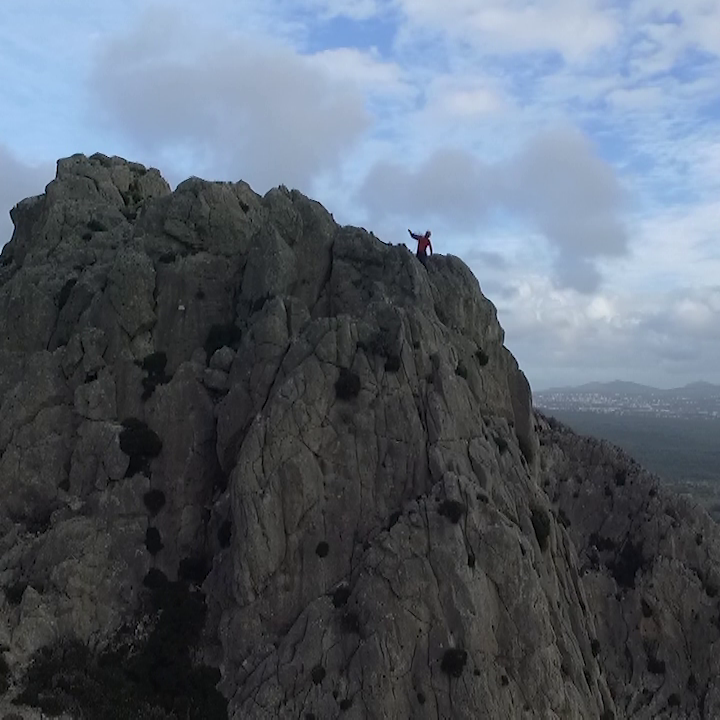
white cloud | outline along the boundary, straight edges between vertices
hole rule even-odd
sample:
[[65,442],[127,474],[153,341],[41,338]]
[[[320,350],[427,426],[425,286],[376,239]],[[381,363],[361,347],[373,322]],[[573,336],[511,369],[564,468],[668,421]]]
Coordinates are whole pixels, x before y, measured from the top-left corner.
[[511,109],[511,102],[496,82],[489,78],[480,79],[475,76],[459,76],[441,75],[429,83],[425,110],[431,121],[439,123],[474,122],[484,116],[507,112]]
[[302,0],[302,4],[308,9],[316,11],[321,18],[331,18],[340,16],[356,20],[367,20],[375,16],[380,13],[382,8],[380,0]]
[[[116,128],[156,163],[172,167],[179,154],[187,154],[194,173],[204,172],[226,178],[245,179],[262,190],[281,183],[307,189],[315,175],[336,167],[345,152],[369,129],[371,119],[365,107],[365,97],[353,83],[342,82],[338,66],[334,76],[322,70],[322,62],[304,57],[291,49],[264,38],[250,37],[181,22],[159,15],[143,19],[132,32],[107,43],[92,72],[92,90],[107,123]],[[357,69],[377,74],[381,64],[351,62],[343,57],[357,80]]]
[[377,50],[367,51],[344,47],[320,51],[307,57],[308,62],[319,69],[328,79],[343,85],[350,83],[370,96],[375,95],[390,96],[390,99],[411,95],[415,92],[398,64],[381,60]]
[[591,380],[610,380],[619,378],[661,386],[673,386],[699,379],[720,382],[720,372],[716,360],[720,351],[720,287],[666,291],[661,287],[652,293],[638,295],[629,286],[621,293],[605,291],[593,297],[555,288],[545,279],[515,266],[502,275],[512,278],[514,292],[496,297],[499,318],[505,329],[508,346],[518,359],[535,390],[557,385],[573,385]]
[[593,0],[514,0],[486,0],[480,3],[475,0],[398,0],[410,24],[408,34],[412,34],[415,25],[431,31],[439,30],[453,37],[462,39],[489,54],[509,55],[520,52],[545,51],[556,52],[571,60],[579,60],[612,43],[620,31],[619,24],[610,10]]
[[620,110],[647,109],[656,108],[662,103],[664,97],[663,90],[657,86],[646,86],[633,88],[619,87],[611,90],[606,97],[608,102],[616,108]]

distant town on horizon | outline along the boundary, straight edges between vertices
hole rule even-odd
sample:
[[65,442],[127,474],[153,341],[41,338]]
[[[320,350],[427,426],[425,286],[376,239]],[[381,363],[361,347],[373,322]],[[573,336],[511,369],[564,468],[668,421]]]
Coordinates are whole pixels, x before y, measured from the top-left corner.
[[713,419],[720,419],[720,385],[699,381],[693,382],[679,388],[663,389],[632,382],[616,380],[609,382],[593,382],[574,387],[561,387],[533,392],[533,402],[538,409],[552,412],[557,410],[583,412],[662,416],[663,417],[695,417]]

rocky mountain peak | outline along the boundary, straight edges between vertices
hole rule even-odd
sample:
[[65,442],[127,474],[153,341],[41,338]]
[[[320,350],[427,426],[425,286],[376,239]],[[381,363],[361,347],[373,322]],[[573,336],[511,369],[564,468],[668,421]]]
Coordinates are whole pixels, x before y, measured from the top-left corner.
[[241,718],[544,717],[712,717],[720,705],[712,648],[718,639],[719,534],[707,516],[663,494],[653,479],[611,447],[580,439],[533,413],[529,385],[506,347],[494,307],[460,258],[434,255],[426,270],[404,246],[387,244],[360,228],[339,226],[320,204],[281,186],[260,197],[245,183],[217,183],[191,178],[172,191],[157,171],[119,158],[74,156],[61,161],[44,195],[24,201],[11,211],[16,230],[0,256],[0,580],[0,681],[22,712],[64,712],[71,717],[233,717]]

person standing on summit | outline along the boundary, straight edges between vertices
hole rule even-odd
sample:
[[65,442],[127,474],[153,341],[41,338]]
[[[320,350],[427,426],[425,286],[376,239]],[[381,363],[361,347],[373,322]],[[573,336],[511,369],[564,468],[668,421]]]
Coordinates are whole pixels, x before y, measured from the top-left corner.
[[424,235],[420,235],[413,233],[409,228],[408,231],[412,238],[418,242],[418,246],[416,255],[419,261],[427,268],[427,256],[426,252],[429,247],[431,256],[433,253],[432,245],[430,239],[431,235],[431,231],[427,230]]

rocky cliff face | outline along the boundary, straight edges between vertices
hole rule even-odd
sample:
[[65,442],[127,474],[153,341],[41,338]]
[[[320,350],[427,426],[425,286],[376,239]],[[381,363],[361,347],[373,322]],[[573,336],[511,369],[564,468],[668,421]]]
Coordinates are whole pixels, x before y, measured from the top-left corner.
[[666,494],[640,469],[610,446],[582,439],[532,413],[529,386],[504,344],[496,313],[467,267],[457,257],[435,256],[426,271],[403,246],[388,246],[362,229],[338,226],[320,204],[280,187],[260,197],[246,185],[186,180],[173,193],[156,171],[99,155],[64,159],[46,193],[14,208],[15,234],[0,256],[0,641],[0,690],[22,718],[42,710],[76,717],[391,718],[710,718],[719,716],[720,536],[707,515]]

